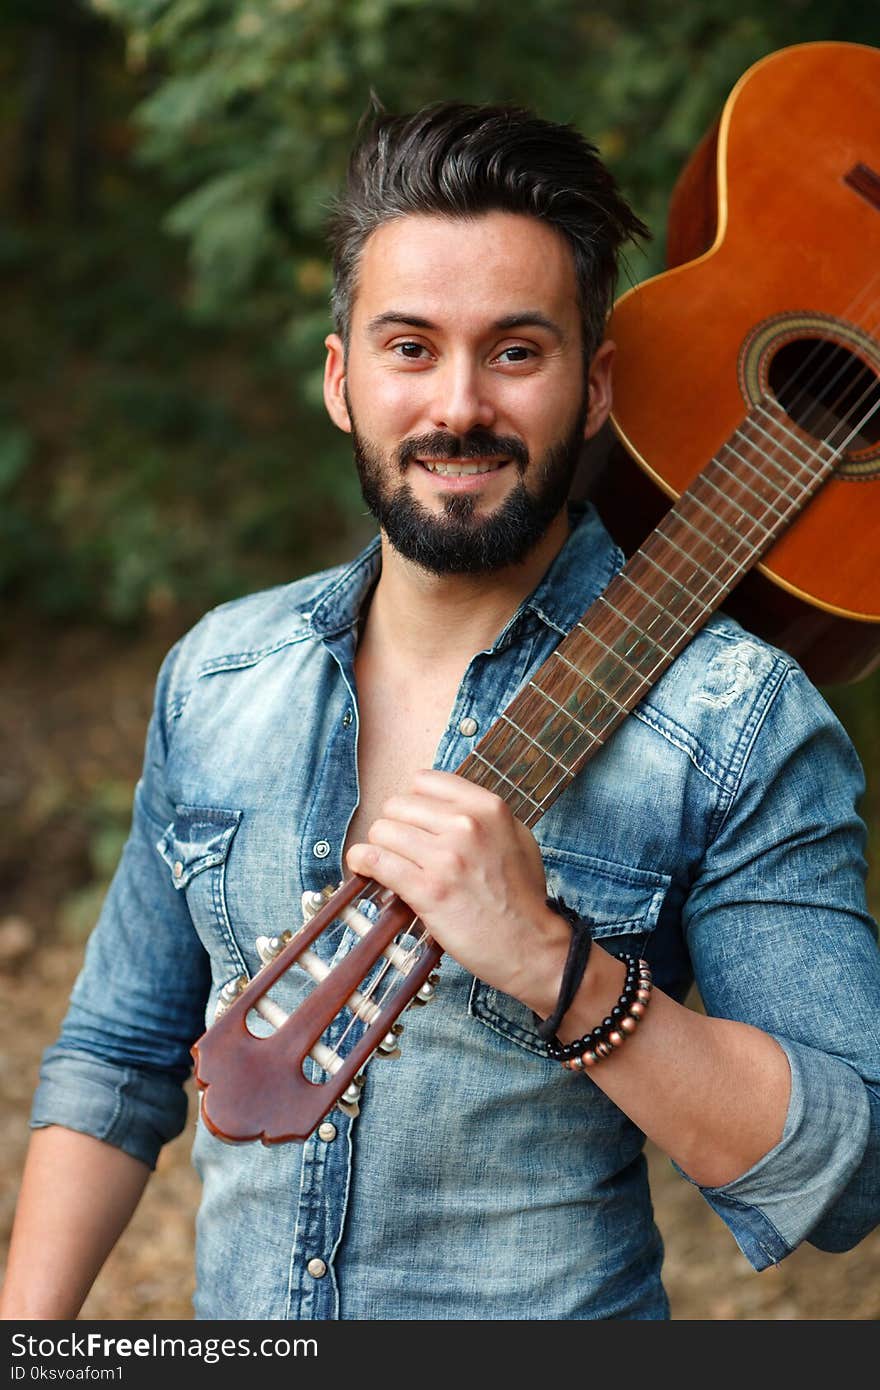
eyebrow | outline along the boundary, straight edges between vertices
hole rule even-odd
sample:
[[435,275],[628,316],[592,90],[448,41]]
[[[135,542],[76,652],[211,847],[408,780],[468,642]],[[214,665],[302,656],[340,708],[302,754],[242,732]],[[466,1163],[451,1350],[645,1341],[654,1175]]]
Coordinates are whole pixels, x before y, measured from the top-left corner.
[[[559,325],[538,310],[526,310],[506,315],[496,320],[490,327],[495,331],[506,331],[526,327],[539,327],[549,332],[561,342],[565,340],[565,333]],[[430,331],[437,331],[438,325],[418,315],[396,310],[389,310],[371,319],[367,325],[367,334],[373,335],[383,328],[395,324],[407,327],[421,328]]]

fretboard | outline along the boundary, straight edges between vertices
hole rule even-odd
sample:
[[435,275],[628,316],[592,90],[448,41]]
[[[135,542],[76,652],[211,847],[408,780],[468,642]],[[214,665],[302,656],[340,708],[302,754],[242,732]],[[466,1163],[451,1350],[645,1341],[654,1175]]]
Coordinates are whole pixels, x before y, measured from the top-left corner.
[[697,478],[498,718],[456,771],[503,798],[522,822],[533,826],[655,683],[749,569],[756,563],[832,472],[839,454],[830,443],[813,439],[796,428],[773,398],[767,398],[754,408]]

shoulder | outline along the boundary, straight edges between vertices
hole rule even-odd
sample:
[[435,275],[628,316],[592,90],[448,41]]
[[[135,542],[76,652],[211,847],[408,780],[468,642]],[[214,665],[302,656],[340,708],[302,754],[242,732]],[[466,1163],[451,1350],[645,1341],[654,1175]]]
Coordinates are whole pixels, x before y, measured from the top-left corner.
[[830,737],[849,753],[849,741],[827,702],[791,656],[759,638],[726,615],[718,614],[698,633],[640,705],[637,715],[663,737],[680,742],[727,791],[733,792],[758,748],[762,764],[778,759],[818,735]]
[[207,612],[173,647],[165,658],[159,679],[158,700],[171,720],[181,711],[195,685],[205,677],[222,672],[252,667],[284,649],[317,639],[312,617],[315,608],[345,577],[353,567],[348,562],[300,578],[290,583],[255,592],[224,603]]

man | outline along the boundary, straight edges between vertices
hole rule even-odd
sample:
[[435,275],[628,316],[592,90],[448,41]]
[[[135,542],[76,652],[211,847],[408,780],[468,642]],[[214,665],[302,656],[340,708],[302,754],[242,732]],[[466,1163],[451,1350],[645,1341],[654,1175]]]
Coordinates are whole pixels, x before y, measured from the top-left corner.
[[[228,982],[259,967],[253,940],[294,925],[299,897],[355,870],[399,892],[446,950],[436,1002],[414,1019],[401,1060],[371,1065],[358,1119],[334,1113],[304,1145],[226,1145],[199,1126],[195,1159],[202,1177],[196,1311],[201,1318],[664,1318],[668,1313],[641,1148],[648,1133],[701,1188],[758,1270],[807,1239],[827,1251],[849,1248],[876,1224],[878,1196],[878,954],[864,899],[863,828],[853,809],[861,772],[838,723],[792,662],[719,617],[693,641],[601,754],[530,831],[499,797],[451,772],[611,579],[623,560],[591,509],[565,503],[581,445],[608,418],[613,347],[603,334],[620,244],[642,231],[592,149],[574,132],[516,110],[443,105],[405,117],[379,117],[358,148],[333,226],[336,331],[327,338],[326,403],[334,424],[351,433],[364,494],[381,534],[355,562],[216,609],[172,651],[161,672],[132,830],[59,1041],[45,1059],[8,1281],[7,1316],[71,1317],[136,1202],[161,1144],[182,1128],[189,1050]],[[540,1020],[577,1056],[598,1058],[579,1076],[548,1055]],[[651,963],[653,993],[622,964],[621,951]],[[586,1046],[614,1007],[617,1042]],[[694,974],[707,1016],[681,1005]],[[279,1002],[293,1008],[301,984],[290,971]],[[28,1268],[27,1249],[52,1249],[51,1262]]]

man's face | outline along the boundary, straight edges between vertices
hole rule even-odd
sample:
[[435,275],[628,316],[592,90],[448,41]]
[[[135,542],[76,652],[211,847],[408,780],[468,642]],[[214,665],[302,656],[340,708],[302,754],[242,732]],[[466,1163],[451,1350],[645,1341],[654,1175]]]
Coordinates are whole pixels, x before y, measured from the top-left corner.
[[364,498],[396,551],[433,573],[477,573],[494,571],[524,559],[563,508],[584,437],[595,432],[606,416],[611,346],[602,346],[585,381],[573,254],[562,236],[535,218],[493,212],[471,220],[412,214],[383,225],[366,242],[360,263],[347,358],[336,335],[329,336],[325,397],[333,420],[352,434]]

